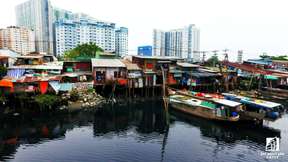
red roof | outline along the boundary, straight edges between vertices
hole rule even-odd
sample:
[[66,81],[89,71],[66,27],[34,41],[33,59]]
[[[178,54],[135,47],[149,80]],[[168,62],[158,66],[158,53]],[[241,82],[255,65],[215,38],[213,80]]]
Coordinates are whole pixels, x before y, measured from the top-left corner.
[[258,68],[254,67],[256,66],[251,65],[243,64],[228,62],[223,62],[224,65],[234,67],[238,69],[242,69],[241,70],[253,73],[264,74],[264,75],[271,74],[273,73],[271,72],[270,71]]

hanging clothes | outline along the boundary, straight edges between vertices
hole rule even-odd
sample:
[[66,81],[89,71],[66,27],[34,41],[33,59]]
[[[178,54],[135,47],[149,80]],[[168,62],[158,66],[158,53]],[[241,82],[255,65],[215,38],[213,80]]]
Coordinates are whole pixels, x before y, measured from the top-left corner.
[[42,81],[39,83],[40,89],[41,94],[45,94],[47,92],[48,88],[48,82],[46,81]]

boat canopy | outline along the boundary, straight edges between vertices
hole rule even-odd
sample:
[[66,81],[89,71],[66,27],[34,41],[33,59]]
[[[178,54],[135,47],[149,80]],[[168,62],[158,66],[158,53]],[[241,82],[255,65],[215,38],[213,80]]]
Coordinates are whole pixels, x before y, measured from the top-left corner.
[[236,107],[241,105],[241,103],[229,100],[223,99],[218,99],[213,101],[216,102],[216,103],[231,107]]
[[252,104],[256,106],[254,107],[261,108],[271,109],[282,106],[281,104],[273,102],[262,100],[255,99],[247,97],[240,96],[233,94],[225,93],[221,93],[226,97],[228,97],[232,99],[239,99],[241,103],[246,104]]
[[241,99],[240,101],[243,103],[258,105],[261,107],[259,108],[263,107],[265,108],[272,109],[280,106],[282,105],[274,102],[259,100],[255,100]]

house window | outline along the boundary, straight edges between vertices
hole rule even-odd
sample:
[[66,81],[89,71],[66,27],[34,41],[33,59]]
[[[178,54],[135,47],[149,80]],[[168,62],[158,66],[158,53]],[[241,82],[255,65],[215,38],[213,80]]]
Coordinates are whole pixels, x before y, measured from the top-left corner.
[[118,78],[118,72],[116,71],[114,71],[114,78]]

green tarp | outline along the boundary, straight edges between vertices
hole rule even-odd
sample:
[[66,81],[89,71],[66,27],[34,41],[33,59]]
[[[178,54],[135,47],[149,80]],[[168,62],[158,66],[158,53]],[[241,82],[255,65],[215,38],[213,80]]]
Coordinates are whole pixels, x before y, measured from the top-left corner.
[[270,75],[266,75],[265,74],[264,79],[273,80],[278,80],[278,77],[276,76]]

